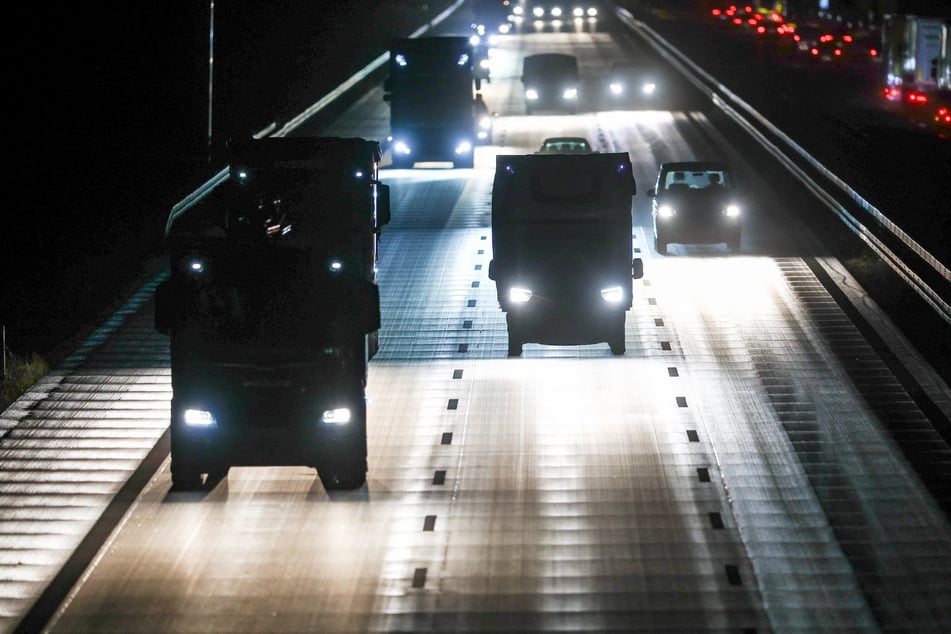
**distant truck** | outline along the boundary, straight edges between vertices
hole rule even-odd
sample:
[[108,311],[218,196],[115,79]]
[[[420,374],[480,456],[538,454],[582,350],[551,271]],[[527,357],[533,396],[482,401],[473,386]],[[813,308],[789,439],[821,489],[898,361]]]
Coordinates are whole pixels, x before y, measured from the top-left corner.
[[579,76],[577,58],[571,55],[558,53],[542,53],[524,57],[522,79],[526,104],[526,113],[530,115],[540,110],[576,113],[578,107],[579,97]]
[[381,153],[378,143],[361,139],[327,138],[269,138],[249,142],[233,149],[229,178],[200,201],[172,210],[167,227],[171,275],[157,290],[155,313],[156,330],[171,336],[171,473],[174,488],[200,488],[203,474],[224,475],[231,465],[302,465],[316,467],[325,489],[353,489],[363,485],[367,471],[366,390],[368,360],[377,352],[380,312],[375,270],[381,227],[389,221],[389,189],[377,180]]
[[390,103],[390,150],[394,167],[412,167],[417,162],[452,162],[456,168],[473,167],[474,149],[479,140],[480,125],[490,124],[475,97],[475,91],[481,90],[481,81],[474,73],[476,58],[470,38],[460,36],[398,38],[391,43],[388,78],[384,82],[384,99]]
[[632,198],[636,190],[628,153],[498,155],[492,198],[492,257],[488,276],[496,282],[498,302],[506,314],[509,356],[520,356],[525,343],[572,345],[606,342],[615,356],[625,353],[625,317],[632,304],[632,280],[644,276],[642,259],[632,259]]
[[885,70],[886,94],[893,98],[907,99],[914,92],[924,93],[951,89],[951,41],[951,19],[910,15],[885,15],[882,28],[882,58]]

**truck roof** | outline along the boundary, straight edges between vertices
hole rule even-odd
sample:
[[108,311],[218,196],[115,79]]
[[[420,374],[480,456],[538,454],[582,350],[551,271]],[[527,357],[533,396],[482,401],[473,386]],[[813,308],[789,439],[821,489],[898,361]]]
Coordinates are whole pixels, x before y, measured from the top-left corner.
[[493,226],[497,223],[546,220],[615,220],[625,218],[630,222],[631,210],[631,198],[636,190],[630,158],[627,153],[595,153],[589,154],[556,154],[498,155],[493,190],[492,218]]

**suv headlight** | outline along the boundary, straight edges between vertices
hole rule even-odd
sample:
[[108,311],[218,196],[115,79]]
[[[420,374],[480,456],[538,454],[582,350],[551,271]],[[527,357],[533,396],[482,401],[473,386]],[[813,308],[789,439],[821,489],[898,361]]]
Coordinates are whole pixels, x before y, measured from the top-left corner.
[[341,425],[348,424],[351,420],[351,410],[345,407],[326,410],[321,414],[320,421],[325,424],[332,425]]
[[191,427],[212,427],[216,426],[216,419],[210,411],[198,409],[190,408],[183,411],[183,420],[186,426]]
[[529,289],[518,287],[511,287],[509,290],[509,298],[512,303],[520,304],[521,303],[526,303],[532,298],[532,291]]
[[622,301],[624,297],[622,286],[613,286],[607,288],[601,289],[600,293],[603,300],[610,303],[618,303]]

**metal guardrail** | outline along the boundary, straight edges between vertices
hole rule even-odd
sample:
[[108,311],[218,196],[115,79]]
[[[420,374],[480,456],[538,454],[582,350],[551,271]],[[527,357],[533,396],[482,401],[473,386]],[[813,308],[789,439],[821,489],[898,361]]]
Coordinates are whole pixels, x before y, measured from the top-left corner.
[[[862,240],[950,325],[951,317],[951,271],[889,218],[757,111],[688,58],[660,35],[624,8],[616,7],[615,12],[621,22],[641,36],[691,83],[709,97],[715,105],[757,141],[824,204],[832,210],[846,226]],[[860,214],[868,220],[863,225]],[[908,257],[904,257],[897,252],[903,251]]]
[[[276,124],[271,124],[252,136],[257,139],[266,136],[281,137],[287,136],[312,117],[353,88],[390,60],[388,51],[376,58],[355,74],[275,131]],[[228,168],[224,168],[173,206],[166,223],[165,232],[166,238],[175,220],[195,204],[207,196],[217,187],[229,178]],[[416,38],[442,22],[458,9],[467,0],[457,0],[427,23],[421,26],[407,37]]]

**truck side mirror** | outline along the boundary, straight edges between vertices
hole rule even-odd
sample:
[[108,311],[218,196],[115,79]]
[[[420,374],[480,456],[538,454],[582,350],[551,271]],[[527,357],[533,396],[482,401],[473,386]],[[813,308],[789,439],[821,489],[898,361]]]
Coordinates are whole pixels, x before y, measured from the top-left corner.
[[175,310],[174,301],[170,281],[166,280],[161,283],[156,290],[155,297],[154,328],[159,332],[168,335],[171,331],[174,320]]
[[643,260],[640,258],[635,258],[632,262],[632,279],[642,279],[644,274],[643,269]]
[[362,281],[356,290],[354,324],[362,334],[369,334],[380,329],[381,325],[379,287],[372,282]]
[[377,222],[378,228],[389,223],[391,219],[390,200],[390,190],[388,185],[379,183],[377,185]]
[[494,259],[490,261],[488,271],[488,275],[489,279],[494,280],[496,279],[495,274],[496,273],[494,263]]

